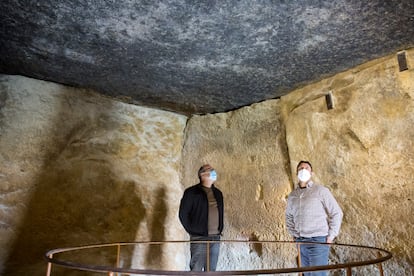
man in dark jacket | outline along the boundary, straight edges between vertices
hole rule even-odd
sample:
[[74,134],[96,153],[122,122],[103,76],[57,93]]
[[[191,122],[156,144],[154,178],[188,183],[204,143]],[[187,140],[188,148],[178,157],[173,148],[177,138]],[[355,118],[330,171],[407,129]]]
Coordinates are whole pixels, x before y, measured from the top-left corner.
[[[222,192],[214,186],[217,176],[216,171],[209,164],[205,164],[198,170],[199,183],[186,189],[180,203],[179,218],[185,230],[189,233],[191,242],[190,249],[191,253],[190,268],[193,271],[216,271],[220,245],[220,238],[223,228],[223,211],[224,209]],[[209,246],[209,258],[207,258],[207,243]]]

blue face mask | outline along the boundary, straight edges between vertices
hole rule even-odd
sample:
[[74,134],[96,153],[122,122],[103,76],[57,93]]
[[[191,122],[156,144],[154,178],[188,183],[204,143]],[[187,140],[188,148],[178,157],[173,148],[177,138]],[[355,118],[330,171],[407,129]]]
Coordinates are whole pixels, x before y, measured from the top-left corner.
[[212,181],[216,181],[217,179],[217,174],[215,170],[211,170],[213,171],[210,171],[210,176],[209,177]]

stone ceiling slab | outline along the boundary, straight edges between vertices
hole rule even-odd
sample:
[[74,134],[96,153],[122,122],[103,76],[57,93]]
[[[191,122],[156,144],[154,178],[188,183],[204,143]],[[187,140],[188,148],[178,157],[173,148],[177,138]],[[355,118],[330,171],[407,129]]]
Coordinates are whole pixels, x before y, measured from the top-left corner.
[[78,87],[92,88],[101,93],[132,103],[159,108],[185,114],[202,114],[228,111],[257,102],[282,96],[296,88],[353,67],[371,59],[394,53],[414,46],[414,4],[413,0],[373,1],[347,1],[341,0],[319,1],[203,1],[199,0],[187,1],[168,0],[164,1],[134,1],[130,0],[104,1],[64,1],[60,0],[28,1],[2,0],[0,4],[2,15],[0,19],[0,74],[18,74]]

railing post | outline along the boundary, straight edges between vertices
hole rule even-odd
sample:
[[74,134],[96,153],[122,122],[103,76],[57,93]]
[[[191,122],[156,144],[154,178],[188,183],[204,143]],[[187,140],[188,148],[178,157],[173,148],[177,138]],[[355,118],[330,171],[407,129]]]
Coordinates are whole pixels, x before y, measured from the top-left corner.
[[207,241],[207,249],[206,247],[207,260],[206,271],[209,272],[210,270],[210,241]]
[[[384,275],[383,266],[382,268],[382,263],[378,263],[379,273],[380,271],[380,276],[383,276]],[[381,258],[382,256],[380,252],[377,253],[378,258]]]
[[348,276],[352,276],[352,268],[351,267],[347,267],[347,271],[346,274]]
[[[118,242],[117,247],[117,256],[116,263],[116,267],[119,268],[120,264],[120,245]],[[119,273],[115,274],[118,275],[118,274]]]
[[[46,276],[50,276],[51,274],[52,263],[50,262],[48,262]],[[53,254],[49,254],[51,255],[48,255],[49,258],[53,258]]]
[[[301,265],[301,257],[300,242],[298,243],[296,243],[298,253],[297,260],[298,266],[300,269]],[[297,275],[301,276],[304,274],[301,272]]]

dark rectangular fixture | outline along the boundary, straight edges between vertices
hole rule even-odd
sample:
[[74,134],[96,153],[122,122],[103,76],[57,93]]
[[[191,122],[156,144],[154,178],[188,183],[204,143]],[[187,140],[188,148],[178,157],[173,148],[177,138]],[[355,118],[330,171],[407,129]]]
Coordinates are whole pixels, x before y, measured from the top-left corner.
[[398,53],[397,56],[399,66],[399,70],[400,72],[403,71],[408,70],[407,62],[406,57],[406,56],[405,52],[400,52],[402,53]]
[[327,109],[329,110],[334,108],[333,97],[331,92],[329,92],[329,93],[325,95],[326,105],[327,103]]

